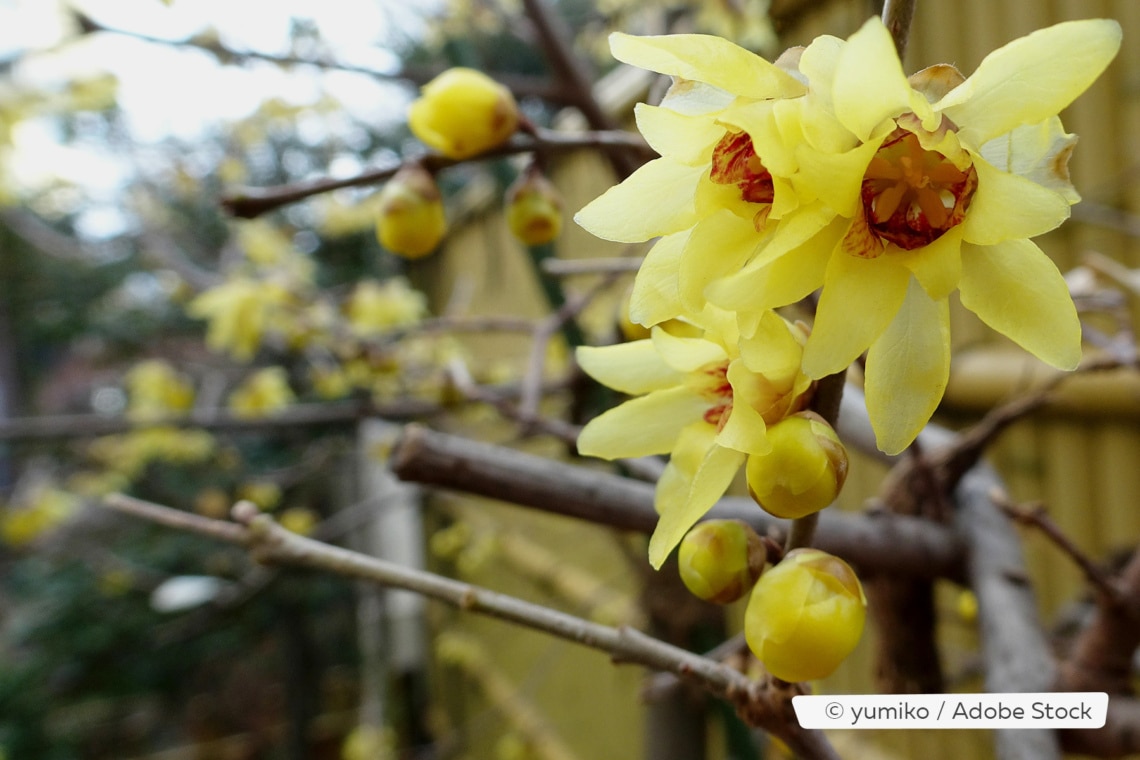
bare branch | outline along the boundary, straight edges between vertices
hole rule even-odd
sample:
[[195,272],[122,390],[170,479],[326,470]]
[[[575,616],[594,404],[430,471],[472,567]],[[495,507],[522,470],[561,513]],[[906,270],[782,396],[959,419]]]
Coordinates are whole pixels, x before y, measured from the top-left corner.
[[822,760],[838,758],[821,732],[802,729],[791,715],[790,694],[751,680],[732,668],[653,638],[634,629],[605,626],[500,593],[435,574],[403,566],[307,538],[285,530],[250,502],[238,502],[232,513],[237,524],[200,517],[122,495],[113,495],[105,502],[113,508],[150,521],[246,547],[257,562],[309,568],[390,587],[412,591],[449,604],[461,610],[490,616],[540,631],[610,654],[616,662],[638,664],[654,670],[670,672],[696,683],[715,696],[727,700],[758,725],[775,734],[802,756]]
[[[566,133],[536,127],[533,134],[516,136],[504,144],[469,159],[461,160],[451,159],[436,153],[427,153],[419,162],[430,172],[434,173],[461,163],[533,152],[545,155],[591,148],[608,148],[635,153],[648,158],[654,155],[640,135],[623,131]],[[221,206],[234,217],[251,219],[286,205],[320,194],[344,188],[368,186],[383,182],[392,177],[403,165],[403,161],[394,161],[347,178],[322,178],[267,188],[243,188],[221,199]]]

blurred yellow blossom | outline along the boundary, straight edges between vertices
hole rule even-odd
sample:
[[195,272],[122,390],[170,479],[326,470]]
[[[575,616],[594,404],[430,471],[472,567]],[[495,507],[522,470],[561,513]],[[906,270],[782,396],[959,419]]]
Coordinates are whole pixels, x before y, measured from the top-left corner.
[[129,399],[127,413],[132,419],[147,420],[159,419],[185,413],[191,408],[194,400],[194,391],[190,383],[167,362],[158,359],[143,361],[133,367],[125,376]]
[[207,346],[214,351],[225,353],[240,361],[249,361],[256,352],[268,329],[279,326],[287,308],[294,301],[291,292],[279,283],[242,277],[236,277],[198,295],[187,307],[189,316],[209,320],[206,340]]
[[282,367],[268,367],[255,371],[229,395],[228,407],[239,417],[252,418],[268,416],[285,408],[294,402],[295,396],[289,384],[287,372]]
[[422,292],[413,289],[405,277],[392,277],[381,283],[374,280],[363,280],[356,285],[345,306],[347,317],[354,333],[363,336],[375,335],[394,328],[418,324],[427,314],[427,298]]
[[457,67],[445,71],[423,87],[421,96],[408,109],[408,123],[412,132],[426,144],[453,159],[469,158],[505,142],[516,131],[520,118],[518,107],[511,92],[482,72],[470,68]]
[[5,505],[0,511],[0,535],[7,544],[14,546],[25,546],[68,520],[79,509],[79,499],[74,495],[46,483],[35,487],[21,498],[17,504]]
[[92,442],[87,449],[87,454],[112,472],[120,474],[130,480],[137,478],[150,463],[160,461],[176,464],[189,464],[203,461],[215,452],[216,442],[212,435],[202,430],[183,430],[168,426],[157,426],[137,429],[127,433],[100,437]]
[[316,528],[320,521],[319,516],[312,510],[306,507],[291,507],[284,510],[277,516],[278,522],[285,529],[302,536],[310,536]]
[[401,168],[383,188],[377,201],[376,236],[381,245],[391,253],[410,259],[421,258],[431,253],[439,245],[447,231],[446,218],[441,194],[431,174],[417,164],[409,164]]
[[254,480],[242,484],[237,491],[238,499],[251,502],[264,511],[272,510],[280,503],[282,496],[282,491],[279,485],[272,481],[266,480]]

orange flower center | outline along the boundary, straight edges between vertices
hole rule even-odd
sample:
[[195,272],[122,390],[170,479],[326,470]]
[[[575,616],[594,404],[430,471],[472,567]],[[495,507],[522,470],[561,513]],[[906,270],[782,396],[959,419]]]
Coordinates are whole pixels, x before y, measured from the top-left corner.
[[959,169],[941,153],[923,148],[915,134],[900,128],[887,138],[870,162],[862,184],[862,200],[870,229],[881,238],[905,250],[912,250],[929,244],[962,221],[978,184],[975,168]]
[[774,198],[774,187],[771,175],[757,156],[750,136],[744,132],[727,132],[714,149],[712,157],[711,180],[719,184],[734,184],[740,189],[742,199],[748,202],[771,204]]
[[733,400],[733,388],[727,378],[728,361],[707,367],[700,371],[703,376],[700,382],[702,395],[710,401],[711,405],[703,416],[705,421],[717,427],[719,432],[727,422],[728,416],[731,411]]

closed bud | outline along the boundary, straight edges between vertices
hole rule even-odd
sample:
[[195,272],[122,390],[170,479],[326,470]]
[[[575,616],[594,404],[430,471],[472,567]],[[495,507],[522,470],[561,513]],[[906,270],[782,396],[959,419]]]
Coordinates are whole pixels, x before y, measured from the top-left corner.
[[679,569],[682,582],[698,598],[720,604],[730,603],[744,596],[761,575],[767,558],[763,541],[748,525],[738,520],[711,520],[698,524],[686,534],[679,547]]
[[817,549],[797,549],[788,553],[781,562],[763,574],[754,587],[745,614],[745,636],[750,649],[772,675],[788,682],[820,679],[830,675],[855,647],[860,639],[865,622],[866,600],[859,581],[851,567],[838,558]]
[[815,413],[803,412],[784,419],[767,428],[767,437],[772,446],[771,452],[760,455],[750,455],[746,467],[747,482],[751,496],[763,509],[777,517],[794,519],[822,510],[834,501],[845,482],[848,466],[847,451],[831,426]]
[[411,259],[423,257],[436,248],[446,232],[446,221],[441,194],[431,174],[418,165],[410,164],[400,169],[385,186],[381,192],[376,227],[377,237],[382,246],[394,254]]
[[459,160],[471,157],[502,144],[517,130],[520,117],[517,104],[509,90],[481,72],[473,69],[458,67],[445,71],[423,87],[421,97],[409,106],[408,121],[411,131],[424,143],[450,158]]
[[549,243],[559,235],[562,227],[562,202],[560,194],[551,182],[532,166],[526,171],[506,190],[506,220],[513,235],[527,246],[534,246]]

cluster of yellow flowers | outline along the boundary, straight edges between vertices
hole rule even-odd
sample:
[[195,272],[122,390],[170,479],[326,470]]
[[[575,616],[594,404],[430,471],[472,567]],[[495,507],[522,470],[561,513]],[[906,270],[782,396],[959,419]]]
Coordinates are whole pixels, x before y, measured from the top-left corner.
[[[969,79],[945,63],[905,76],[889,31],[874,17],[846,41],[825,35],[770,62],[722,39],[705,35],[611,36],[611,50],[618,60],[674,77],[660,106],[638,105],[637,127],[660,156],[581,210],[574,219],[598,237],[631,244],[658,238],[637,275],[630,301],[630,319],[652,330],[650,338],[621,345],[579,349],[579,363],[595,380],[636,397],[588,423],[578,441],[581,453],[610,459],[669,453],[671,458],[656,491],[660,521],[650,543],[650,561],[656,568],[729,486],[743,464],[752,496],[777,517],[800,517],[828,506],[844,483],[847,457],[833,430],[808,409],[817,380],[842,372],[866,351],[865,397],[879,447],[892,455],[906,448],[930,419],[942,396],[950,373],[949,297],[954,290],[981,319],[1054,367],[1073,369],[1081,359],[1080,325],[1062,275],[1030,238],[1061,225],[1078,199],[1066,167],[1076,138],[1064,132],[1057,114],[1098,77],[1120,48],[1120,25],[1106,19],[1069,22],[1036,32],[989,55]],[[814,550],[793,552],[756,581],[746,618],[748,643],[773,674],[789,680],[823,677],[850,651],[861,634],[864,602],[856,577],[842,561]],[[683,572],[701,568],[690,587],[707,597],[709,572],[739,586],[745,559],[722,562],[726,545],[704,543],[682,552]],[[772,310],[795,303],[821,288],[813,327],[789,324]],[[677,321],[699,328],[698,337],[680,336]],[[838,653],[838,658],[804,654],[811,650]]]

